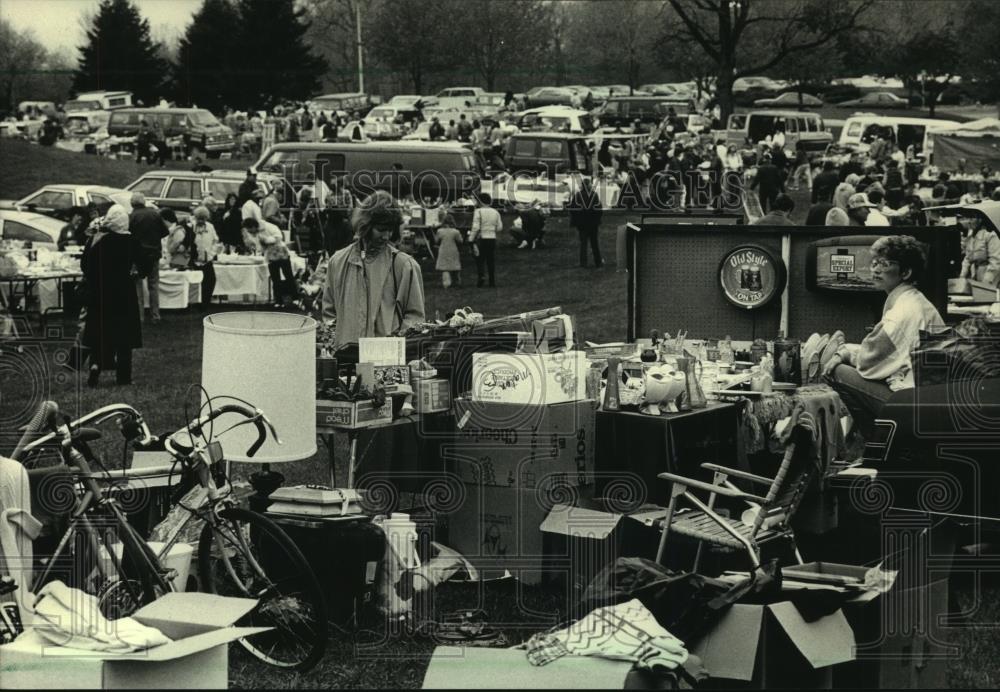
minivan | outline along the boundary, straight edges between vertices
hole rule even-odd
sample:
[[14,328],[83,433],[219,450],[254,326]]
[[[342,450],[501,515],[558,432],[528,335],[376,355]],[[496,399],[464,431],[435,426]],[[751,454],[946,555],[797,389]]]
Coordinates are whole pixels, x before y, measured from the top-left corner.
[[748,113],[730,114],[725,138],[728,143],[742,145],[747,141],[757,143],[776,133],[780,127],[784,127],[785,139],[785,148],[795,150],[797,141],[802,141],[807,152],[819,154],[833,141],[832,135],[826,128],[822,118],[819,114],[792,110],[761,110]]
[[856,148],[862,151],[867,150],[877,134],[890,135],[904,152],[910,144],[914,144],[916,152],[930,154],[933,139],[929,135],[931,131],[950,128],[959,126],[959,122],[948,120],[886,116],[870,114],[862,114],[847,118],[841,131],[838,143],[843,146]]
[[152,128],[154,121],[158,120],[167,137],[185,137],[185,154],[189,156],[194,148],[206,152],[209,158],[216,158],[224,151],[233,151],[235,147],[235,139],[232,131],[217,120],[209,110],[193,108],[125,108],[113,110],[107,126],[109,136],[132,137],[138,134],[143,120]]
[[586,137],[570,133],[544,132],[522,133],[513,134],[508,140],[506,152],[507,171],[513,174],[518,172],[547,173],[551,175],[558,173],[579,172],[585,175],[592,175],[592,156],[588,147]]
[[665,95],[637,96],[612,96],[598,109],[597,114],[601,127],[626,127],[631,125],[637,120],[647,126],[657,124],[667,115],[669,108],[673,107],[678,113],[685,113],[693,109],[693,101],[687,96],[678,97]]
[[350,190],[361,197],[377,189],[386,190],[396,197],[403,197],[411,193],[418,197],[440,197],[449,201],[478,191],[480,179],[485,175],[485,165],[471,149],[456,142],[428,142],[414,141],[381,142],[281,143],[270,147],[254,166],[260,171],[280,174],[296,188],[311,184],[318,177],[327,181],[331,173],[343,175]]

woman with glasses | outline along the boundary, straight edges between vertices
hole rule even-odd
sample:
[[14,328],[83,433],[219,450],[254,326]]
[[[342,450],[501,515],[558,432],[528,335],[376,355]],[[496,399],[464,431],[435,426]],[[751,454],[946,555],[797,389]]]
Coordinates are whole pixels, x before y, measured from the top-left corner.
[[361,337],[379,337],[399,334],[425,321],[424,292],[420,266],[411,256],[395,248],[390,242],[398,237],[403,220],[400,207],[388,192],[380,190],[363,200],[353,211],[352,222],[355,240],[348,246],[336,252],[327,264],[327,273],[322,302],[324,319],[336,319],[336,335],[335,348],[358,342]]
[[826,379],[840,395],[863,435],[870,437],[872,422],[893,392],[914,387],[910,354],[919,343],[920,331],[930,331],[944,326],[943,320],[934,306],[917,287],[926,269],[926,254],[921,244],[913,236],[897,236],[880,237],[872,246],[871,272],[874,285],[887,294],[882,318],[860,344],[844,344],[831,359],[823,372]]

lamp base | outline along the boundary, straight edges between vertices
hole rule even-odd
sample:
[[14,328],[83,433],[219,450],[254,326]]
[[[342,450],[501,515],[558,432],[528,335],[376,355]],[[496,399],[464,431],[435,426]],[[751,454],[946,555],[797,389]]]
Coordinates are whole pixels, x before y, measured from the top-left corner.
[[269,464],[264,463],[261,467],[261,471],[255,472],[249,475],[248,479],[251,485],[254,489],[259,497],[267,497],[277,489],[284,483],[285,478],[282,474],[270,470]]

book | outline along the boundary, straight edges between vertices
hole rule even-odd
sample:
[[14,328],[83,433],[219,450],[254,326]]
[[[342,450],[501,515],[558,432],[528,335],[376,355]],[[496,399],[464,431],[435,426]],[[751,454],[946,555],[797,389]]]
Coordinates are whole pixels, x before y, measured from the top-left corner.
[[267,509],[268,513],[323,517],[338,516],[343,516],[363,513],[360,505],[355,503],[325,505],[279,501],[271,504]]
[[300,503],[318,505],[341,505],[345,502],[359,502],[361,497],[358,491],[352,489],[328,488],[320,486],[297,485],[299,486],[288,486],[280,488],[271,493],[270,499],[288,503]]

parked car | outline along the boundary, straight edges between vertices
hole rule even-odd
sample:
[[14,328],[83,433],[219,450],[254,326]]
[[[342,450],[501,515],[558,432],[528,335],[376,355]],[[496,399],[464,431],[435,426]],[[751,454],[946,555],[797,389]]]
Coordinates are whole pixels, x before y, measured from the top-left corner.
[[[150,171],[128,185],[125,189],[130,192],[142,192],[148,201],[162,207],[171,208],[179,212],[188,213],[198,206],[209,193],[222,204],[229,193],[237,193],[246,175],[243,170],[218,170],[202,173],[197,173],[187,170],[172,170],[162,169]],[[266,193],[272,189],[277,189],[283,207],[292,205],[288,195],[291,186],[278,174],[259,172],[257,177],[258,187]]]
[[71,137],[81,137],[95,133],[103,129],[106,129],[110,119],[111,112],[102,110],[92,110],[90,111],[78,111],[68,115],[63,126],[66,136]]
[[296,187],[310,184],[321,170],[341,172],[346,176],[346,184],[355,194],[363,196],[376,189],[385,189],[398,198],[418,191],[421,197],[438,196],[450,201],[457,199],[462,193],[478,192],[480,178],[486,174],[484,165],[471,149],[456,142],[426,142],[409,140],[390,142],[281,143],[267,149],[255,165],[258,170],[283,176]]
[[121,137],[132,137],[138,134],[143,120],[151,126],[155,120],[159,122],[168,138],[182,137],[184,141],[185,152],[188,156],[195,147],[212,158],[216,158],[224,151],[228,152],[235,149],[235,139],[232,131],[216,119],[212,113],[205,109],[189,108],[122,108],[112,111],[107,127],[109,135]]
[[4,207],[20,211],[41,214],[64,221],[68,220],[72,208],[86,206],[92,202],[103,215],[114,204],[120,204],[126,208],[130,208],[130,193],[124,189],[95,185],[53,184],[45,186],[14,202],[3,204]]
[[423,118],[421,111],[415,108],[396,105],[384,105],[373,108],[365,117],[366,129],[368,124],[377,121],[395,124],[399,122],[412,123],[421,121]]
[[870,114],[857,114],[847,118],[841,131],[838,143],[842,146],[860,151],[866,151],[877,134],[893,139],[904,152],[913,143],[916,153],[929,154],[933,146],[932,131],[958,127],[958,121],[936,119],[900,117]]
[[587,138],[578,134],[555,132],[530,132],[513,134],[508,140],[505,159],[509,173],[525,172],[554,174],[577,171],[587,175],[592,175],[592,158],[587,145]]
[[513,122],[521,131],[543,131],[570,132],[582,134],[592,133],[595,129],[592,117],[589,112],[564,106],[544,106],[544,107],[529,109],[516,115]]
[[905,109],[911,106],[907,100],[889,92],[872,92],[857,98],[835,104],[837,107],[846,108],[865,108],[888,109]]
[[801,140],[807,151],[817,155],[824,151],[833,140],[832,134],[828,131],[820,114],[791,110],[763,110],[749,113],[730,114],[726,134],[727,142],[741,146],[748,141],[756,143],[775,133],[779,128],[783,128],[785,133],[785,148],[794,150],[797,142]]
[[734,94],[748,91],[754,89],[766,89],[776,91],[782,88],[782,83],[767,77],[759,76],[752,76],[736,79],[733,84],[732,89]]
[[363,116],[372,107],[373,101],[372,97],[362,92],[345,92],[343,93],[332,93],[314,97],[307,102],[308,107],[313,113],[320,112],[345,112],[345,117],[349,117],[356,112]]
[[530,108],[553,105],[560,105],[569,106],[573,103],[575,92],[567,87],[543,87],[536,90],[529,91],[526,96],[526,105]]
[[473,100],[477,97],[486,94],[485,90],[478,87],[453,87],[444,89],[437,93],[436,96],[439,99],[445,98],[460,97]]
[[759,107],[777,107],[782,108],[805,107],[820,107],[824,104],[823,100],[813,95],[806,93],[786,92],[776,97],[759,99],[754,100],[754,106]]
[[657,124],[668,114],[669,108],[674,108],[676,112],[683,114],[692,109],[693,105],[690,98],[684,97],[678,98],[672,95],[648,96],[634,96],[615,96],[608,99],[596,112],[601,127],[630,127],[637,119],[640,123],[649,126]]
[[401,108],[418,108],[417,104],[419,103],[421,108],[424,107],[434,105],[437,101],[436,97],[416,95],[396,95],[383,105]]
[[0,209],[0,236],[4,240],[26,242],[31,242],[33,248],[43,247],[50,250],[56,250],[59,237],[65,222],[46,215],[10,209]]

